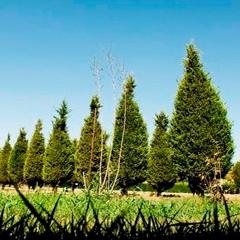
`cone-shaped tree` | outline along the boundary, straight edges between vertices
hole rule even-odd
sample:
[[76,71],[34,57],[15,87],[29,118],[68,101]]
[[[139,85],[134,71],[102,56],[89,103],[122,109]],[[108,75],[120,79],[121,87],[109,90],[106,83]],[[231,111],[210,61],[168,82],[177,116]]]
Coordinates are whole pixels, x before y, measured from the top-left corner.
[[23,172],[24,164],[26,159],[26,155],[28,147],[28,141],[26,138],[26,132],[23,127],[21,130],[20,128],[20,132],[16,142],[13,147],[13,148],[9,157],[8,166],[8,171],[10,179],[10,181],[16,184],[20,184],[23,180]]
[[67,103],[64,99],[59,109],[57,110],[58,116],[54,117],[53,126],[53,130],[50,136],[48,143],[46,147],[44,158],[43,175],[43,180],[48,184],[52,185],[53,188],[56,188],[57,186],[61,186],[67,182],[72,176],[74,166],[72,148],[72,144],[68,133],[67,124],[67,115],[69,114],[69,110],[67,104]]
[[0,161],[0,183],[2,183],[3,188],[9,182],[8,173],[8,162],[9,158],[12,148],[10,142],[10,134],[8,134],[7,140],[6,140],[4,145],[2,149],[1,148]]
[[38,120],[37,124],[36,124],[34,133],[30,142],[29,147],[27,153],[27,157],[24,166],[24,179],[26,183],[27,183],[29,187],[35,188],[37,184],[42,187],[43,179],[42,181],[43,160],[45,149],[45,140],[42,132],[43,126],[42,121]]
[[94,177],[96,178],[99,173],[100,169],[100,163],[102,166],[101,170],[103,174],[104,167],[106,166],[107,151],[106,142],[107,138],[107,134],[103,132],[99,119],[99,115],[100,105],[99,99],[97,96],[93,96],[90,105],[90,114],[85,120],[84,126],[82,128],[80,138],[78,142],[77,147],[75,154],[75,177],[77,181],[83,185],[87,185],[89,187]]
[[148,165],[148,176],[147,183],[151,186],[156,190],[158,195],[159,195],[164,191],[174,186],[176,179],[176,173],[173,162],[171,158],[171,151],[169,146],[168,137],[168,133],[167,133],[169,121],[167,117],[164,112],[160,112],[160,114],[157,114],[155,120],[155,130],[151,141],[149,154]]
[[173,115],[171,120],[170,133],[171,144],[174,151],[173,157],[174,161],[177,165],[178,172],[181,179],[188,179],[190,189],[193,193],[204,194],[204,190],[214,177],[216,171],[221,173],[221,177],[224,177],[231,167],[231,159],[234,151],[233,140],[231,134],[231,124],[227,117],[227,110],[220,98],[219,93],[212,84],[211,79],[207,73],[203,70],[203,66],[200,60],[199,52],[192,43],[186,47],[187,53],[187,57],[184,62],[184,73],[183,78],[180,82],[178,91],[176,96]]
[[122,193],[125,194],[128,188],[138,184],[146,180],[146,176],[148,148],[148,137],[147,128],[139,109],[138,105],[134,98],[135,81],[132,76],[129,76],[123,88],[123,92],[116,113],[115,126],[113,148],[112,158],[113,164],[112,172],[119,175],[117,180],[118,186],[122,188]]

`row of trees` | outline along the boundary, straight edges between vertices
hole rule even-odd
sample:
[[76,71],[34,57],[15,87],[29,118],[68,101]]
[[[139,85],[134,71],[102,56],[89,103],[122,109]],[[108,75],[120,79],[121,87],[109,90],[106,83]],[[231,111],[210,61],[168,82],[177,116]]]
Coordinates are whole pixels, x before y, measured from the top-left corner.
[[199,52],[193,44],[188,44],[187,49],[187,56],[184,62],[184,77],[179,83],[179,88],[176,96],[172,118],[168,119],[163,111],[155,115],[155,129],[149,146],[147,128],[134,97],[135,82],[132,76],[128,76],[123,88],[122,95],[116,110],[112,140],[108,146],[107,141],[109,136],[102,128],[99,119],[101,104],[98,96],[93,96],[90,105],[90,113],[85,122],[78,140],[70,138],[67,127],[67,118],[69,111],[66,101],[63,101],[53,121],[53,129],[46,147],[44,137],[42,133],[43,124],[39,119],[29,145],[26,136],[25,130],[21,128],[19,136],[12,149],[9,135],[1,151],[0,158],[0,183],[5,184],[10,182],[17,183],[25,182],[34,188],[37,184],[41,186],[43,182],[54,187],[66,184],[73,186],[76,182],[87,188],[93,187],[95,183],[100,194],[105,188],[112,190],[119,186],[125,194],[127,189],[146,180],[159,193],[173,186],[178,179],[187,180],[193,193],[202,194],[209,185],[218,178],[223,178],[232,166],[231,159],[234,151],[233,140],[231,134],[231,124],[227,117],[227,111],[220,98],[219,93],[213,85],[209,76],[204,70],[200,58]]

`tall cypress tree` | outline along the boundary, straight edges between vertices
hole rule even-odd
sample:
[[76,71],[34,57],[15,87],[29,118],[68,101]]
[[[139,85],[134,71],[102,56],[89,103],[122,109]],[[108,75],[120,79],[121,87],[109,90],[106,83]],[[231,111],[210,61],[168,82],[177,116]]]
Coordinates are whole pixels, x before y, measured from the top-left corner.
[[84,185],[85,183],[89,187],[94,177],[96,178],[98,173],[99,173],[101,161],[102,161],[102,165],[101,170],[103,175],[106,164],[107,152],[106,142],[107,138],[107,134],[103,132],[101,124],[99,121],[99,116],[100,104],[98,96],[93,96],[90,105],[90,114],[85,120],[84,126],[82,127],[80,139],[78,142],[77,147],[75,154],[75,176],[77,181]]
[[26,159],[26,155],[28,147],[28,141],[26,138],[26,132],[24,128],[20,129],[20,132],[16,142],[13,147],[13,148],[9,157],[8,165],[8,169],[9,173],[10,181],[16,184],[18,184],[22,182],[23,180],[23,172],[24,164]]
[[167,117],[164,112],[160,112],[160,114],[157,114],[155,120],[155,131],[154,131],[150,146],[148,165],[148,178],[147,180],[148,184],[152,186],[157,192],[158,196],[164,191],[174,186],[176,179],[176,174],[173,162],[171,158],[171,151],[169,146],[168,137],[168,133],[167,133],[169,121]]
[[[122,193],[127,193],[127,189],[142,182],[146,180],[147,159],[148,151],[148,136],[146,124],[144,121],[138,105],[134,98],[135,81],[132,76],[129,76],[124,86],[122,96],[119,103],[116,113],[115,126],[112,157],[113,165],[112,172],[118,175],[118,186],[122,188]],[[120,161],[120,169],[118,164]]]
[[30,187],[35,188],[37,184],[41,187],[43,182],[42,178],[43,160],[45,149],[45,140],[42,132],[43,126],[42,121],[38,120],[37,124],[36,124],[34,133],[30,142],[29,147],[27,152],[27,156],[24,167],[24,179],[28,185]]
[[63,99],[61,106],[57,111],[58,115],[54,117],[53,126],[53,130],[51,134],[46,148],[44,157],[43,176],[44,181],[48,184],[52,185],[55,190],[57,186],[61,186],[67,182],[72,176],[74,165],[72,153],[72,144],[68,133],[67,124],[67,116],[69,113],[67,102]]
[[199,52],[193,44],[189,44],[186,49],[187,51],[187,57],[184,62],[184,73],[183,78],[180,82],[175,101],[174,110],[171,122],[171,129],[170,134],[172,147],[174,150],[173,158],[176,164],[180,178],[188,180],[189,186],[193,193],[204,194],[204,190],[216,175],[216,171],[221,173],[221,177],[224,177],[231,167],[231,159],[234,151],[233,140],[231,134],[231,124],[227,117],[227,110],[220,98],[220,94],[212,84],[211,79],[208,74],[203,70],[203,66],[200,60]]
[[8,173],[8,162],[9,158],[12,148],[10,142],[10,134],[8,134],[7,139],[2,149],[1,148],[0,161],[0,183],[2,183],[3,188],[9,182]]

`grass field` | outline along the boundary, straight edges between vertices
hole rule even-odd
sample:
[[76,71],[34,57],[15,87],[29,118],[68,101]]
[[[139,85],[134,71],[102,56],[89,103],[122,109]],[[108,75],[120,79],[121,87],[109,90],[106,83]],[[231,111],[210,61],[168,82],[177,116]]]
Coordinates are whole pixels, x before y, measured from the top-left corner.
[[[91,196],[81,191],[69,192],[59,192],[56,194],[43,190],[34,192],[25,190],[24,194],[29,201],[40,213],[43,209],[50,211],[53,209],[54,205],[61,194],[55,213],[55,218],[64,221],[70,221],[73,214],[77,218],[83,214],[90,199],[91,205],[98,213],[99,217],[113,219],[120,215],[123,215],[130,219],[135,219],[139,208],[143,212],[144,216],[148,217],[152,215],[163,221],[167,217],[171,218],[172,216],[177,221],[201,221],[204,215],[213,211],[215,205],[209,197],[202,198],[191,194],[169,193],[163,193],[163,197],[156,197],[155,195],[148,192],[130,192],[129,197],[122,197],[117,193],[111,196],[107,194],[100,196],[93,194]],[[5,216],[22,216],[28,209],[18,194],[13,190],[11,191],[2,191],[0,194],[0,209],[5,208]],[[226,198],[230,215],[240,219],[240,202],[236,195],[227,195]],[[218,203],[218,213],[220,218],[222,219],[226,218],[226,210],[223,203]],[[89,215],[93,214],[93,212],[89,210]]]
[[[24,236],[29,233],[33,234],[37,235],[46,234],[46,232],[52,231],[62,239],[69,233],[77,236],[84,235],[84,239],[94,239],[92,235],[105,237],[105,239],[139,239],[140,233],[152,238],[152,234],[166,236],[176,234],[176,239],[179,239],[180,234],[195,234],[202,235],[214,232],[228,234],[229,227],[235,233],[240,233],[239,229],[240,211],[240,202],[235,198],[227,199],[227,209],[223,201],[216,204],[208,197],[201,198],[187,193],[183,194],[177,193],[164,193],[162,197],[157,197],[148,192],[130,192],[129,197],[121,197],[117,192],[113,195],[106,194],[99,196],[94,193],[90,195],[81,191],[71,192],[59,192],[55,194],[48,189],[44,189],[35,192],[22,189],[28,202],[27,204],[14,189],[8,189],[0,192],[0,208],[1,212],[0,219],[0,237],[7,233],[10,235]],[[14,239],[25,239],[24,238],[11,238]]]

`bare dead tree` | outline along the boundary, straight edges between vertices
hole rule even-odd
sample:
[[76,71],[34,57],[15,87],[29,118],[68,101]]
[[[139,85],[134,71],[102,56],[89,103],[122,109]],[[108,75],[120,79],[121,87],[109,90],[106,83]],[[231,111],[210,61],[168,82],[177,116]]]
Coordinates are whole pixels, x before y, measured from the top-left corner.
[[[107,53],[103,49],[103,52],[107,59],[108,65],[108,69],[104,71],[110,79],[111,79],[113,92],[114,106],[114,111],[116,111],[116,97],[117,99],[116,92],[116,77],[117,75],[115,62],[114,60],[110,49]],[[113,126],[111,138],[110,149],[108,157],[106,170],[103,181],[102,185],[100,187],[100,192],[102,192],[102,191],[105,187],[107,179],[110,180],[110,168],[112,153],[114,137],[115,129],[115,123],[114,121]],[[107,185],[108,190],[109,188],[109,184],[108,184]],[[109,180],[108,182],[109,183]]]
[[[117,93],[117,82],[118,80],[122,83],[126,76],[125,71],[124,65],[120,65],[118,60],[116,63],[110,48],[110,51],[106,52],[104,52],[107,59],[109,68],[107,69],[110,71],[106,71],[106,73],[111,80],[112,84],[114,103],[114,109],[115,115],[114,113],[114,118],[116,118]],[[101,191],[105,186],[107,178],[108,180],[107,189],[111,192],[112,192],[116,184],[118,177],[121,165],[121,160],[123,144],[125,131],[126,119],[126,113],[124,116],[124,123],[125,123],[123,128],[122,139],[120,147],[120,151],[118,161],[117,169],[116,174],[112,183],[110,185],[111,171],[110,169],[112,156],[113,148],[115,133],[115,123],[116,121],[113,122],[113,126],[111,138],[110,149],[108,157],[106,173],[103,182]],[[127,103],[125,106],[125,114],[126,112]]]
[[111,192],[114,190],[115,185],[116,185],[120,170],[121,162],[123,147],[125,133],[126,127],[127,111],[127,93],[125,88],[124,91],[124,119],[123,128],[121,141],[120,145],[120,149],[118,159],[117,172],[111,187],[110,193]]
[[[106,69],[102,68],[99,63],[95,57],[91,62],[91,69],[93,73],[98,91],[98,95],[101,104],[102,97],[101,97],[103,85],[102,84],[102,73],[104,72],[108,78],[110,78],[112,84],[114,112],[114,119],[116,116],[117,94],[118,81],[122,86],[123,81],[126,77],[124,65],[120,65],[118,60],[117,62],[112,53],[111,47],[110,50],[106,52],[107,51],[102,51],[107,61],[107,65]],[[98,193],[101,194],[105,188],[111,192],[112,192],[117,182],[121,165],[121,161],[125,130],[126,120],[126,113],[127,103],[125,103],[124,125],[123,130],[119,156],[118,159],[116,174],[113,178],[113,182],[110,184],[111,174],[111,162],[113,150],[113,146],[115,133],[115,121],[113,122],[112,129],[109,152],[106,164],[106,169],[104,175],[102,170],[103,162],[103,153],[104,133],[102,129],[101,137],[101,153],[99,169],[99,186]]]
[[[95,79],[95,83],[97,87],[97,94],[99,99],[100,105],[101,106],[102,106],[102,87],[103,89],[102,80],[102,76],[103,68],[101,68],[100,64],[95,58],[91,61],[91,68],[93,75]],[[102,170],[103,160],[104,136],[104,132],[102,128],[101,129],[101,147],[100,154],[99,171],[99,191],[102,184]],[[100,110],[99,114],[101,119],[102,114],[100,114],[101,112],[101,108],[100,106]],[[100,122],[102,122],[101,120],[100,118]],[[99,193],[100,195],[100,192]]]

